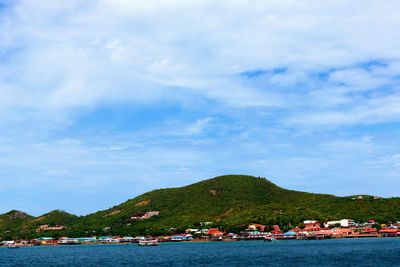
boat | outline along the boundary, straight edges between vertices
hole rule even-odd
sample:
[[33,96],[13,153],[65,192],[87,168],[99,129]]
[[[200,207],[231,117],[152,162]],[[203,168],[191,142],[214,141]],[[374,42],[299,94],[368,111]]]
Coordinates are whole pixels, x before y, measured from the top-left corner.
[[59,245],[79,245],[80,243],[78,239],[72,238],[62,238],[56,243]]
[[223,237],[221,236],[213,236],[212,238],[211,236],[211,241],[223,241]]
[[138,242],[138,246],[158,246],[159,244],[158,240],[156,239],[150,239],[146,240],[139,240]]
[[264,239],[264,241],[271,242],[278,242],[278,241],[275,237],[271,236],[266,236]]
[[21,248],[21,246],[16,244],[11,244],[6,246],[8,247],[6,248],[12,249],[16,249]]

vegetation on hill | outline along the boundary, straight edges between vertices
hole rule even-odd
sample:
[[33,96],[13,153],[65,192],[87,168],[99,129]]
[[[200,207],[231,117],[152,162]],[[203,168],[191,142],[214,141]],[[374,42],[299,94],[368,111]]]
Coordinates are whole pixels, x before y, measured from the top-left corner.
[[21,211],[15,210],[10,211],[10,212],[0,215],[0,238],[5,239],[13,239],[11,238],[20,236],[21,232],[21,228],[28,222],[34,218],[34,217],[27,214]]
[[[11,230],[15,234],[19,228],[21,237],[32,237],[39,234],[32,231],[40,224],[53,224],[64,225],[69,228],[61,231],[45,233],[54,236],[66,235],[71,236],[116,235],[158,235],[181,231],[187,227],[201,227],[200,222],[210,222],[228,231],[236,231],[244,229],[248,223],[260,223],[268,225],[279,224],[283,229],[296,225],[307,219],[315,219],[320,221],[347,218],[352,218],[360,222],[372,219],[382,222],[400,220],[400,198],[375,198],[370,196],[356,197],[337,197],[332,195],[307,193],[283,189],[263,178],[240,175],[228,175],[218,177],[180,188],[160,189],[146,193],[117,206],[85,216],[79,217],[60,211],[54,211],[37,218],[29,216],[24,219],[6,224],[0,222],[0,237],[5,238],[4,231]],[[143,220],[131,218],[143,215],[150,211],[159,211],[159,214]]]

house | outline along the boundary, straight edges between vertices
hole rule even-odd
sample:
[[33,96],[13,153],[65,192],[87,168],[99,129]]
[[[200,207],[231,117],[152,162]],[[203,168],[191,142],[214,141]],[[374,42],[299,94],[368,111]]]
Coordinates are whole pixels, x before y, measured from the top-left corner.
[[282,234],[283,233],[278,225],[273,225],[273,231],[272,229],[271,233],[277,235],[278,234]]
[[344,219],[340,220],[340,223],[341,227],[351,227],[356,225],[355,221],[351,219]]
[[125,243],[130,243],[134,242],[134,238],[130,236],[125,236],[121,238],[120,242]]
[[333,227],[340,226],[341,224],[341,222],[336,220],[337,221],[328,221],[323,225],[326,227]]
[[207,234],[211,236],[221,236],[224,234],[217,228],[211,228],[207,230],[209,231],[208,232]]
[[257,224],[253,223],[255,224],[251,224],[247,227],[246,231],[257,231],[264,232],[266,227],[266,226],[261,224]]
[[360,233],[363,234],[377,234],[378,232],[379,231],[375,228],[366,227],[361,229],[360,228]]
[[354,234],[354,231],[352,229],[348,228],[335,228],[333,229],[332,230],[332,234],[335,236],[345,236]]
[[234,233],[228,233],[226,236],[226,238],[236,240],[238,237],[238,235]]
[[302,231],[302,229],[298,227],[296,227],[291,229],[290,228],[289,232],[293,232],[297,233],[301,231]]
[[305,226],[304,231],[317,231],[321,229],[321,223],[319,221],[313,220],[307,220],[303,222]]
[[79,240],[77,238],[73,238],[63,237],[59,239],[58,242],[59,245],[67,245],[80,244]]
[[177,242],[184,241],[188,241],[193,240],[193,236],[190,234],[175,234],[170,237],[170,241]]
[[94,243],[98,240],[97,239],[96,237],[78,237],[80,238],[75,238],[81,243]]
[[15,241],[11,241],[13,240],[9,241],[4,241],[0,242],[0,246],[5,246],[14,245],[15,243]]
[[57,245],[57,240],[55,240],[51,237],[40,237],[33,240],[34,245]]
[[117,236],[118,237],[106,236],[100,236],[98,239],[99,242],[104,243],[119,243],[121,239],[121,238]]
[[330,236],[332,236],[334,234],[332,229],[326,228],[328,229],[321,229],[316,232],[317,235]]
[[129,219],[133,220],[142,220],[151,218],[151,217],[159,215],[159,211],[150,211],[148,212],[144,212],[146,213],[140,212],[137,213]]
[[329,221],[325,223],[325,227],[333,227],[337,226],[344,227],[351,227],[356,226],[356,224],[354,220],[350,219],[341,219],[343,220]]
[[389,226],[390,227],[384,227],[379,231],[379,235],[380,233],[382,237],[395,237],[400,235],[400,230],[398,228]]
[[313,224],[320,223],[318,221],[314,220],[306,220],[302,222],[306,225],[309,224]]
[[189,228],[188,230],[187,228],[185,232],[188,234],[189,233],[200,233],[199,230],[200,229],[195,229]]
[[55,231],[62,230],[66,229],[66,227],[61,225],[51,226],[50,226],[46,224],[47,225],[40,225],[36,230],[37,233],[44,231]]

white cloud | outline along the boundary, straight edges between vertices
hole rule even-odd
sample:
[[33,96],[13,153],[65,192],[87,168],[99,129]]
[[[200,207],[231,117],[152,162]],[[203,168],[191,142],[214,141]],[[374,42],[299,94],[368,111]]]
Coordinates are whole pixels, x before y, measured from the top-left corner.
[[214,119],[210,117],[205,117],[207,118],[198,119],[195,123],[190,126],[189,125],[188,132],[190,134],[199,134],[203,132],[207,127]]
[[[272,1],[223,1],[217,4],[210,1],[156,1],[149,3],[145,1],[71,1],[65,2],[43,1],[39,4],[34,1],[25,0],[16,5],[12,14],[6,16],[1,27],[7,41],[4,49],[18,48],[18,52],[7,61],[8,73],[1,75],[3,80],[15,79],[14,87],[28,97],[15,99],[12,92],[2,92],[15,104],[31,108],[91,106],[109,101],[156,101],[161,98],[168,98],[168,87],[178,86],[231,106],[270,106],[271,97],[274,104],[283,105],[280,94],[266,93],[275,88],[249,88],[235,85],[236,81],[231,78],[234,74],[251,69],[287,66],[299,71],[271,78],[272,87],[293,84],[300,80],[310,83],[309,72],[328,68],[346,66],[365,61],[398,57],[398,39],[390,37],[396,35],[399,22],[391,16],[398,5],[397,1],[371,2],[367,5],[361,2],[333,1],[326,3],[307,1],[303,3]],[[331,79],[336,82],[345,83],[350,87],[367,88],[381,86],[389,77],[372,77],[361,69],[344,69],[332,74]],[[375,36],[379,37],[379,49],[370,40]]]

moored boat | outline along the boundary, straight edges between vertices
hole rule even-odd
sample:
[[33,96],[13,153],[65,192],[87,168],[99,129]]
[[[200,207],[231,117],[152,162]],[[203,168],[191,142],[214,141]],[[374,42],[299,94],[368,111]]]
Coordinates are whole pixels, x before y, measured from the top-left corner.
[[16,249],[21,248],[21,246],[16,244],[11,244],[6,246],[8,247],[6,248],[12,249]]
[[271,236],[266,236],[264,239],[264,241],[271,242],[278,242],[278,241],[275,237]]
[[158,246],[159,244],[158,240],[156,239],[151,239],[147,240],[139,240],[138,243],[139,246]]

